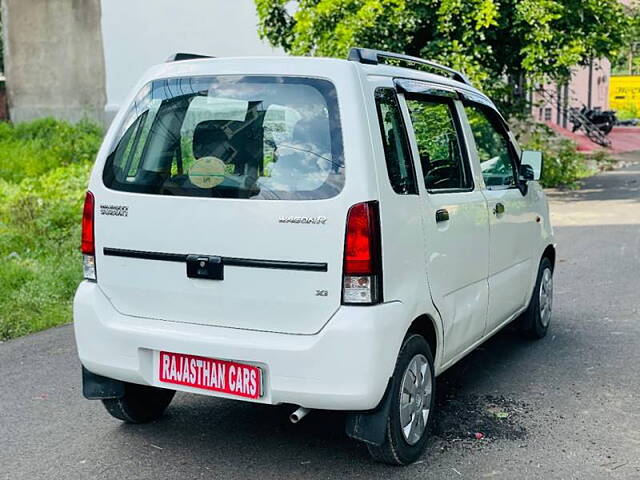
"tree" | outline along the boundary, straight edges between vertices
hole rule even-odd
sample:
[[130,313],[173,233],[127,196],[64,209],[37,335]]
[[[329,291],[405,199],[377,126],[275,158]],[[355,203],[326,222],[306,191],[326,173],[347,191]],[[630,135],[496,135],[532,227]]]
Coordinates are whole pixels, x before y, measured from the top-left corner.
[[472,82],[490,92],[503,108],[523,108],[515,103],[513,92],[523,94],[525,77],[531,81],[551,80],[563,82],[569,77],[571,68],[577,64],[587,64],[591,58],[614,56],[623,45],[630,22],[618,0],[274,0],[255,0],[259,19],[259,33],[273,45],[282,47],[291,54],[345,57],[350,47],[361,46],[394,51],[436,60],[465,72]]
[[640,74],[640,2],[637,2],[627,8],[627,13],[629,20],[629,27],[626,33],[626,41],[618,56],[612,62],[614,72],[618,74]]

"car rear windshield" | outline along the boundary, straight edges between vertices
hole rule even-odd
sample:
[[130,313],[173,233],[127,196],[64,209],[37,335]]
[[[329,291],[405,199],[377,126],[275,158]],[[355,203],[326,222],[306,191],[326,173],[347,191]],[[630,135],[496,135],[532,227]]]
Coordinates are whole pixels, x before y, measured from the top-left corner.
[[102,179],[108,188],[122,191],[166,195],[249,199],[290,200],[323,199],[337,195],[344,185],[344,161],[337,100],[334,86],[327,80],[295,77],[235,76],[165,78],[148,83],[138,95],[129,111],[105,166]]

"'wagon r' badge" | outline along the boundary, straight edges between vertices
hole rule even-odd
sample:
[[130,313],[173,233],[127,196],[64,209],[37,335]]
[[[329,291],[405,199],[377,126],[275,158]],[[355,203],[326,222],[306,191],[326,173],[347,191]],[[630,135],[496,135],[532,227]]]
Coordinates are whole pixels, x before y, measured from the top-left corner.
[[303,224],[320,224],[324,225],[327,221],[327,217],[323,216],[310,217],[302,216],[282,216],[284,217],[279,217],[278,222],[280,223]]

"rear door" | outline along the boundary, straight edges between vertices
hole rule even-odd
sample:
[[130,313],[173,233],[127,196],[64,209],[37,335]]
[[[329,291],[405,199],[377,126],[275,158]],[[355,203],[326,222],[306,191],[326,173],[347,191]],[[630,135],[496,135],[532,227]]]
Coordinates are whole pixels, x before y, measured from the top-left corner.
[[485,186],[483,193],[487,200],[490,214],[489,310],[487,328],[487,333],[503,323],[517,312],[523,309],[529,292],[533,265],[532,256],[536,239],[540,237],[535,230],[535,211],[532,196],[524,194],[518,187],[518,156],[516,148],[504,123],[495,110],[488,106],[468,101],[464,107],[475,143],[474,154],[479,161]]
[[339,307],[346,200],[341,194],[344,184],[344,155],[337,97],[333,84],[327,80],[293,77],[245,76],[223,76],[162,79],[148,84],[135,101],[107,159],[100,186],[93,185],[96,204],[97,283],[116,309],[123,314],[169,321],[311,335],[320,330]]
[[415,158],[420,159],[420,181],[422,193],[423,223],[429,285],[433,301],[441,315],[444,327],[444,362],[452,360],[481,338],[485,328],[488,294],[487,275],[488,271],[489,227],[486,201],[475,181],[468,150],[465,143],[459,116],[461,105],[454,92],[416,82],[400,83],[405,91],[405,101],[412,127],[412,140]]

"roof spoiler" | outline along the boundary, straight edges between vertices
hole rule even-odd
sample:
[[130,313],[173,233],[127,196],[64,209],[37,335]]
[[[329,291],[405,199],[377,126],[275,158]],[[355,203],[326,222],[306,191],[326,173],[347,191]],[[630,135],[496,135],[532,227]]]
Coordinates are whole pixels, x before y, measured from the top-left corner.
[[365,64],[378,65],[381,58],[387,58],[399,61],[427,66],[433,69],[442,71],[449,75],[452,79],[471,86],[471,82],[467,79],[465,75],[461,72],[433,61],[407,55],[373,49],[361,48],[351,48],[348,55],[348,60]]
[[189,60],[197,59],[212,58],[216,58],[216,57],[208,55],[197,54],[189,53],[185,53],[179,52],[181,53],[176,53],[167,58],[166,63],[173,62]]

